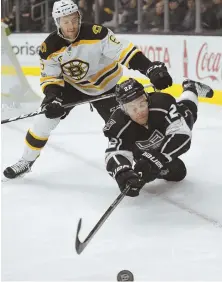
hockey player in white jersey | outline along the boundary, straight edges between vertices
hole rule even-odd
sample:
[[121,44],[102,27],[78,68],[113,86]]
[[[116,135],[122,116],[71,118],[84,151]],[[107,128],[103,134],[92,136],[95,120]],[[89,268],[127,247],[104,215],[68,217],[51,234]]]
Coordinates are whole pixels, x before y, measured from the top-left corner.
[[[130,42],[123,40],[118,40],[112,31],[105,27],[99,25],[87,24],[81,23],[81,16],[77,6],[72,0],[61,0],[54,3],[52,14],[56,24],[57,30],[51,33],[41,45],[40,58],[41,75],[40,80],[41,87],[45,97],[41,105],[42,109],[46,110],[45,115],[40,115],[36,117],[33,124],[28,131],[25,140],[25,148],[21,159],[15,164],[6,168],[4,172],[5,177],[12,179],[22,175],[30,171],[31,167],[46,144],[52,130],[56,128],[61,119],[65,118],[70,110],[65,109],[63,105],[84,100],[91,96],[97,96],[114,92],[114,88],[121,77],[123,72],[122,65],[134,70],[138,70],[143,74],[147,76],[156,88],[160,90],[168,87],[172,85],[172,79],[164,64],[158,61],[152,62],[142,54],[142,52]],[[101,100],[93,103],[93,105],[106,123],[109,118],[111,111],[117,104],[115,98]]]

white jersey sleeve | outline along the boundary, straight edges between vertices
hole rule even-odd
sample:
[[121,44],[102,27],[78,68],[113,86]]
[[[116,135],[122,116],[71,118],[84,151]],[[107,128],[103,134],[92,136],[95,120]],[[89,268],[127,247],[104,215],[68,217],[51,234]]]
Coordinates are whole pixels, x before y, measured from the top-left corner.
[[44,92],[46,86],[51,84],[58,85],[63,87],[64,85],[64,80],[62,75],[61,74],[61,68],[60,63],[53,58],[53,57],[51,58],[47,58],[45,61],[44,59],[40,59],[41,74],[40,81],[40,85],[43,92]]
[[58,85],[63,87],[64,85],[64,79],[62,75],[61,63],[60,63],[62,56],[63,52],[68,48],[65,45],[65,41],[61,39],[58,37],[56,32],[53,32],[53,33],[49,35],[47,39],[41,45],[39,54],[40,56],[40,68],[41,72],[40,79],[40,84],[43,94],[45,91],[46,86],[51,85]]
[[129,62],[134,55],[138,52],[140,52],[140,50],[132,43],[124,39],[119,40],[113,32],[109,29],[108,28],[108,33],[106,37],[102,40],[101,44],[102,48],[102,53],[107,57],[124,65],[128,67]]

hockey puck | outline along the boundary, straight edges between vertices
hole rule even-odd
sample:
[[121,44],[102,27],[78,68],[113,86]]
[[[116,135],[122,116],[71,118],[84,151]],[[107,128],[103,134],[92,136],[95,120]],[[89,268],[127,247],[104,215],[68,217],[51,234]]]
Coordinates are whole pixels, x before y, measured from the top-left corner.
[[117,276],[117,281],[134,281],[134,277],[132,273],[128,270],[123,270],[119,272]]

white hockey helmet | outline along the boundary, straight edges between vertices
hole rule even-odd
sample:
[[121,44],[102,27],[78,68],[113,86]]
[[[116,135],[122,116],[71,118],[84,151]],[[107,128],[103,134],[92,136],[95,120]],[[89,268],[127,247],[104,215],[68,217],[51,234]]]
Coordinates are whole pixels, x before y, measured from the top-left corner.
[[79,16],[81,17],[80,13],[78,9],[78,6],[71,0],[59,0],[61,1],[56,1],[53,6],[52,16],[53,16],[55,23],[58,28],[60,27],[59,24],[59,20],[57,20],[61,17],[69,15],[73,13],[78,12]]

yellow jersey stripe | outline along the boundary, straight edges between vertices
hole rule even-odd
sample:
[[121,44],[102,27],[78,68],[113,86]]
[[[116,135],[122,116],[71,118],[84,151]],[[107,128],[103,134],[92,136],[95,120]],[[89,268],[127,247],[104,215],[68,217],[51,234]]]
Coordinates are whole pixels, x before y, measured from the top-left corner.
[[40,148],[34,147],[29,144],[25,138],[25,141],[26,145],[32,149],[33,150],[39,150],[39,151],[43,148]]
[[85,44],[95,44],[101,41],[102,40],[81,40],[72,44],[72,47]]
[[45,77],[40,77],[40,82],[42,82],[46,81],[50,79],[59,79],[57,77],[53,76],[47,76]]
[[127,58],[126,62],[124,64],[127,68],[129,64],[129,63],[132,58],[136,53],[141,52],[139,49],[136,49],[136,50],[132,52],[132,54],[128,57],[130,58]]
[[110,81],[116,77],[121,74],[122,70],[122,67],[119,67],[117,71],[110,76],[105,79],[101,86],[102,88],[103,89]]
[[[99,42],[102,40],[81,40],[72,44],[72,47],[85,44],[94,44]],[[52,58],[57,56],[64,52],[69,46],[65,46],[67,47],[63,47],[59,50],[51,54],[47,57],[47,60],[53,59]]]
[[121,53],[118,61],[121,62],[131,50],[134,46],[131,42],[128,47],[124,49]]
[[49,79],[41,83],[40,84],[41,87],[44,83],[53,82],[61,82],[61,83],[65,80],[61,79],[63,80],[59,79],[50,79],[52,80]]
[[116,64],[116,62],[113,62],[113,63],[107,66],[101,70],[95,75],[91,78],[88,80],[92,83],[93,83],[100,78],[100,76],[105,74],[105,72],[107,72],[113,68]]
[[[87,89],[96,89],[100,90],[104,89],[105,86],[113,79],[119,75],[122,71],[122,67],[120,65],[117,70],[111,75],[104,79],[102,83],[98,85],[76,85],[80,88]],[[68,80],[73,83],[72,81],[67,78],[67,80]]]
[[64,87],[64,81],[53,81],[51,82],[45,82],[41,87],[43,92],[45,88],[47,85],[55,85],[53,84],[59,85]]
[[67,47],[62,47],[61,49],[51,54],[47,57],[47,60],[51,60],[50,59],[59,55],[63,53]]

